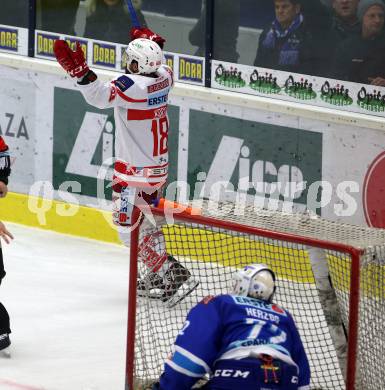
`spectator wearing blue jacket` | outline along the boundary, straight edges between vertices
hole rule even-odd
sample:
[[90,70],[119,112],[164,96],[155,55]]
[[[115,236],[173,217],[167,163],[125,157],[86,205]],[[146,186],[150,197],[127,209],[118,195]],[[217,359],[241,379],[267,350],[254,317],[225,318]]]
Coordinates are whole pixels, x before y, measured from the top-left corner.
[[307,28],[304,15],[301,11],[301,0],[274,0],[275,14],[275,18],[270,26],[265,29],[260,36],[257,54],[254,63],[255,67],[261,67],[297,73],[313,74],[309,72],[316,70],[317,61],[317,54],[314,50],[313,45],[313,35],[310,29]]

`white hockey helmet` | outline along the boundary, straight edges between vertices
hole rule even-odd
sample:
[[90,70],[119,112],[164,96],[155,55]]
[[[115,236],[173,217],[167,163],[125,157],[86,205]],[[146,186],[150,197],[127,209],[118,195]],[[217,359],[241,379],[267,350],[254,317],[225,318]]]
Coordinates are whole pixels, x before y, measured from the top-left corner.
[[243,296],[247,296],[258,299],[264,300],[270,302],[272,299],[276,289],[275,282],[276,278],[274,273],[266,264],[253,264],[244,267],[233,275],[233,294]]
[[127,69],[131,74],[132,72],[129,68],[130,64],[135,60],[138,64],[138,70],[137,74],[150,74],[156,72],[161,65],[162,64],[163,54],[161,49],[157,43],[151,40],[143,38],[139,38],[130,42],[126,50]]

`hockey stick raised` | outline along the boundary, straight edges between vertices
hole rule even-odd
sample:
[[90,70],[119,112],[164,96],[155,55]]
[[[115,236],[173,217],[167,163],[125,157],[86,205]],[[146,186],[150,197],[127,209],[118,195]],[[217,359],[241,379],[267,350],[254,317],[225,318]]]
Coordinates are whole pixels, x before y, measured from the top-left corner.
[[131,21],[132,21],[134,27],[139,28],[141,27],[141,25],[139,21],[134,7],[131,0],[126,0],[126,3],[131,17]]

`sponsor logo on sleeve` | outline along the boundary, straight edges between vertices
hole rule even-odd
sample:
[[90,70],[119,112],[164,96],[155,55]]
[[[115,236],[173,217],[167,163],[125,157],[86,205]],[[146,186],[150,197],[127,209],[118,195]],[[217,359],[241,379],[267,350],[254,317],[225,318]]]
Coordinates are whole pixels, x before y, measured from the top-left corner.
[[87,41],[76,38],[70,37],[66,37],[65,40],[71,49],[72,51],[76,50],[76,42],[79,42],[83,51],[86,61],[88,60],[87,57],[87,51],[88,43]]
[[93,65],[97,65],[111,68],[115,68],[116,64],[116,46],[114,45],[105,44],[98,42],[93,42]]
[[182,81],[187,81],[201,83],[203,82],[204,75],[203,74],[203,60],[198,59],[194,59],[181,56],[179,58],[179,73],[178,78]]
[[128,89],[133,85],[134,85],[134,81],[129,77],[124,75],[122,76],[121,76],[114,82],[117,87],[123,92],[124,92]]
[[13,51],[17,52],[18,48],[18,30],[4,27],[0,27],[0,49],[4,49]]
[[57,35],[49,34],[37,32],[37,43],[36,47],[37,55],[49,57],[54,57],[53,47],[54,45],[54,41],[61,38],[59,37],[61,36]]

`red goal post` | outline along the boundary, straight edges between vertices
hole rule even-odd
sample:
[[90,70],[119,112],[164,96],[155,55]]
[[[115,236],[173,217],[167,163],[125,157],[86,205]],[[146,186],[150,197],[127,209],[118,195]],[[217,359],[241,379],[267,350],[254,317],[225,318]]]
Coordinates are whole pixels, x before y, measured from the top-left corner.
[[[205,203],[201,207],[201,215],[192,215],[190,211],[172,210],[153,208],[153,214],[163,218],[156,228],[161,229],[166,237],[167,251],[185,266],[200,283],[200,287],[173,308],[165,304],[137,297],[136,286],[140,243],[144,233],[141,225],[131,233],[131,255],[130,266],[126,369],[126,390],[147,389],[146,384],[156,380],[160,375],[167,355],[189,309],[206,295],[214,295],[228,292],[231,276],[235,269],[253,262],[269,263],[278,277],[276,301],[292,313],[305,344],[312,370],[312,389],[328,389],[367,390],[385,388],[385,372],[382,353],[385,344],[383,326],[385,318],[385,231],[332,222],[307,214],[291,214],[258,209],[248,206],[240,211],[234,203]],[[341,329],[346,329],[347,355],[340,354],[341,346]],[[330,282],[325,301],[325,264]],[[335,300],[336,309],[330,316],[329,309]],[[330,321],[329,317],[337,317],[337,340],[335,318]],[[369,324],[373,329],[366,329]]]

